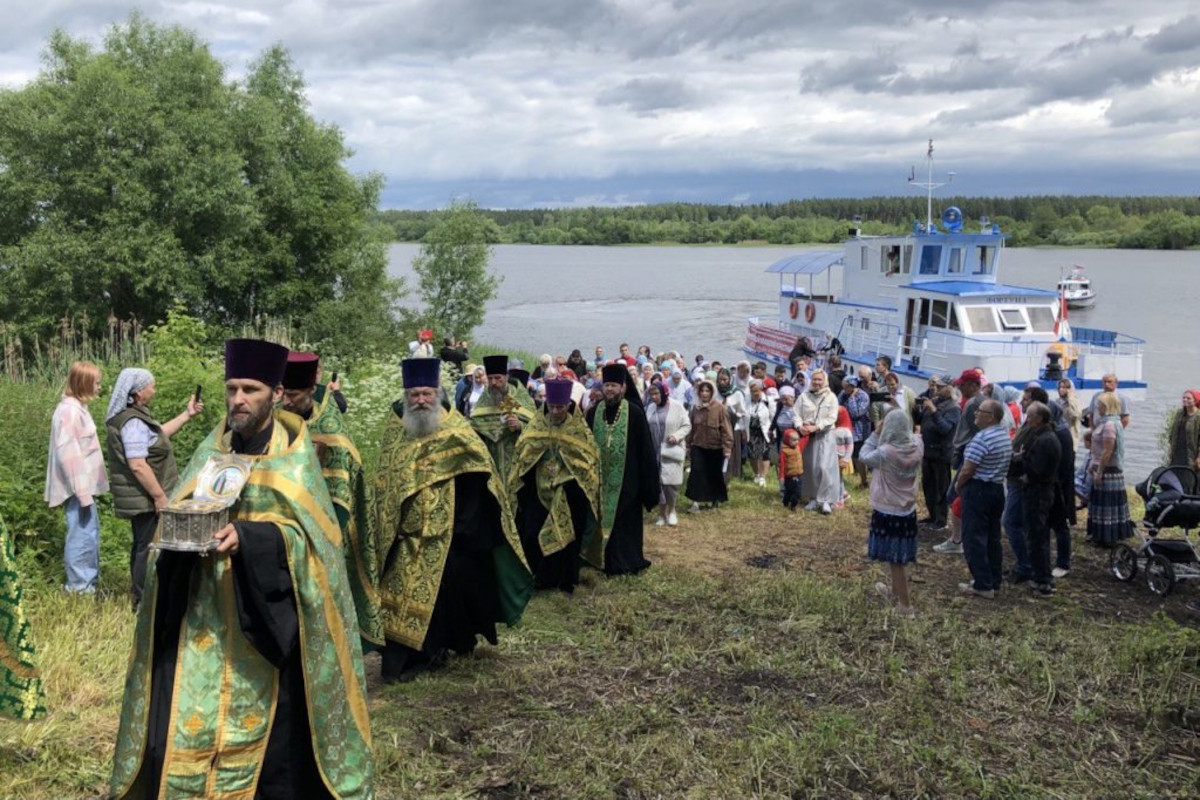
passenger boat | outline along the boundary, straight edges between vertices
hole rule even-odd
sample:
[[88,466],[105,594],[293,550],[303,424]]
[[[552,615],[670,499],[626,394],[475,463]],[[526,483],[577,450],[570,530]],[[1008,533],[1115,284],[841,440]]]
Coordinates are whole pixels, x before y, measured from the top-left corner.
[[1074,264],[1070,273],[1061,279],[1057,285],[1058,291],[1062,293],[1069,309],[1083,309],[1092,307],[1095,303],[1096,293],[1091,287],[1090,279],[1085,276],[1083,265]]
[[1007,237],[984,217],[976,230],[967,230],[960,209],[947,207],[936,223],[932,217],[932,188],[932,155],[931,142],[927,188],[930,194],[926,222],[916,222],[908,235],[864,236],[856,225],[840,251],[808,250],[775,262],[766,271],[779,274],[778,320],[749,319],[744,351],[754,358],[784,365],[799,336],[808,337],[814,347],[839,345],[847,374],[860,364],[874,367],[877,356],[888,355],[903,383],[920,392],[932,375],[982,368],[989,381],[1022,387],[1033,379],[1042,383],[1053,398],[1060,377],[1070,378],[1084,401],[1100,389],[1103,375],[1116,373],[1122,394],[1133,400],[1144,398],[1142,339],[1114,331],[1070,326],[1064,292],[1002,284],[999,280]]

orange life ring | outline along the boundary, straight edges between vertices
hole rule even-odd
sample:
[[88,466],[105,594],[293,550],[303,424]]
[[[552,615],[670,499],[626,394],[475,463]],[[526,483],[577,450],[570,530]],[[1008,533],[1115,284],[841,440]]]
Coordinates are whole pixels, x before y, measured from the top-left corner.
[[799,304],[797,299],[793,298],[789,305],[789,314],[792,319],[796,319],[798,317],[799,309]]
[[812,323],[814,321],[816,314],[816,310],[815,306],[811,301],[805,305],[805,318],[808,323]]

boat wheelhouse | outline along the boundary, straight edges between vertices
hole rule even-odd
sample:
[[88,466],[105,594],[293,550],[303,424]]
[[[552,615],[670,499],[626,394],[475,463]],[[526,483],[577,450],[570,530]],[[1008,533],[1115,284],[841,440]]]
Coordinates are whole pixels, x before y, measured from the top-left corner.
[[811,250],[781,259],[766,270],[780,276],[778,321],[750,319],[744,351],[753,357],[785,365],[798,336],[806,336],[816,347],[838,340],[848,372],[854,365],[874,365],[878,355],[888,355],[905,385],[921,390],[932,375],[982,368],[990,381],[1020,386],[1037,379],[1052,393],[1061,377],[1070,378],[1082,396],[1099,390],[1103,374],[1114,373],[1120,377],[1122,393],[1136,399],[1146,392],[1142,374],[1143,340],[1112,331],[1070,326],[1061,292],[1009,285],[998,281],[1006,238],[997,227],[983,220],[977,233],[963,231],[961,211],[951,206],[941,215],[942,228],[930,221],[901,236],[863,236],[855,229],[840,251]]

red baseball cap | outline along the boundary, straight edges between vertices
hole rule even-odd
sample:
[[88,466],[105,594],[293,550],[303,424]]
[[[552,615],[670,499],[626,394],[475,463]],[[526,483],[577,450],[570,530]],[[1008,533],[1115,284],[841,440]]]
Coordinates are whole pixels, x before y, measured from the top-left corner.
[[983,379],[983,372],[976,368],[969,368],[962,371],[959,377],[953,381],[954,386],[958,386],[965,382],[974,382],[982,385]]

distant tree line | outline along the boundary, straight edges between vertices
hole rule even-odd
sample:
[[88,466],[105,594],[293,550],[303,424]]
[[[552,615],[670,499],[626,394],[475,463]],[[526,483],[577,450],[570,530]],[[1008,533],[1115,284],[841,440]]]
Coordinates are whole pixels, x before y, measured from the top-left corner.
[[[744,241],[776,244],[831,243],[842,241],[857,216],[864,234],[885,234],[909,231],[914,220],[925,220],[926,198],[915,196],[813,199],[750,205],[717,205],[674,203],[625,207],[510,210],[483,210],[489,243],[608,245],[668,243],[691,244],[736,244]],[[1033,196],[1029,197],[938,197],[934,214],[951,205],[960,208],[970,230],[984,214],[1010,236],[1012,246],[1046,245],[1151,249],[1181,249],[1200,246],[1200,197]],[[379,212],[378,221],[393,232],[395,241],[422,241],[446,212],[391,210]]]

